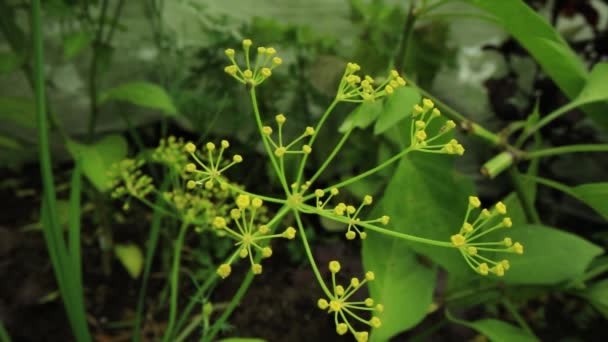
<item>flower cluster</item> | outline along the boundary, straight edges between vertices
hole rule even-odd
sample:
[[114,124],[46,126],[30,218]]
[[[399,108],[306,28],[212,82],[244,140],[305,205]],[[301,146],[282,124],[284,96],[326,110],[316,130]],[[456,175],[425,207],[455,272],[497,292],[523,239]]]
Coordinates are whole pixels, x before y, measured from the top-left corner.
[[183,138],[176,139],[174,136],[169,136],[168,138],[160,140],[159,145],[152,153],[152,159],[156,162],[164,164],[169,167],[181,171],[183,167],[188,161],[188,157],[183,152],[185,144]]
[[452,139],[447,143],[436,141],[455,128],[456,124],[451,120],[447,120],[434,136],[429,136],[428,128],[433,120],[441,116],[441,112],[430,99],[423,99],[422,106],[416,104],[413,109],[412,114],[412,120],[410,132],[411,142],[411,147],[419,151],[434,153],[463,155],[465,150],[463,146],[455,139]]
[[215,157],[215,153],[217,149],[215,144],[211,142],[206,143],[205,148],[207,151],[207,158],[205,160],[197,155],[197,149],[195,145],[190,142],[185,145],[184,149],[195,161],[202,169],[198,169],[197,165],[193,163],[186,164],[184,168],[186,172],[191,173],[197,176],[198,180],[189,180],[186,185],[188,189],[193,189],[198,185],[203,185],[208,190],[213,189],[215,182],[221,183],[220,180],[223,172],[232,166],[243,161],[243,158],[237,154],[233,156],[231,161],[227,161],[223,159],[224,152],[230,145],[228,141],[222,139],[218,153]]
[[357,331],[348,320],[352,318],[373,328],[379,328],[381,325],[381,321],[378,317],[373,316],[369,319],[365,319],[358,315],[355,311],[377,312],[382,313],[384,309],[383,304],[375,304],[371,297],[361,301],[353,301],[351,297],[367,282],[374,280],[375,276],[373,272],[367,272],[362,280],[355,277],[351,278],[349,285],[345,288],[341,285],[336,285],[336,275],[340,270],[341,267],[339,261],[331,261],[328,266],[332,276],[332,290],[327,299],[323,298],[319,299],[317,303],[318,307],[322,310],[327,310],[328,313],[333,313],[336,326],[336,331],[340,336],[350,331],[358,342],[367,342],[369,335],[367,331]]
[[274,155],[279,158],[281,158],[287,154],[309,154],[313,151],[309,144],[303,144],[302,147],[297,150],[291,149],[297,144],[307,137],[311,137],[315,132],[314,127],[307,127],[301,135],[286,146],[283,143],[283,133],[282,128],[287,119],[283,114],[279,114],[274,117],[278,127],[278,144],[272,137],[273,131],[270,126],[266,126],[262,127],[263,138],[269,142],[274,149]]
[[122,209],[128,210],[129,206],[130,198],[133,197],[141,199],[150,193],[155,190],[155,188],[152,182],[152,178],[140,171],[145,161],[136,159],[126,159],[114,164],[110,168],[107,174],[110,180],[109,183],[109,187],[113,189],[111,196],[116,199],[124,197],[128,197]]
[[469,266],[482,275],[486,275],[492,273],[498,276],[503,276],[505,272],[510,266],[508,260],[495,261],[481,255],[480,252],[501,252],[523,254],[524,248],[522,244],[518,242],[513,243],[510,237],[505,238],[501,241],[495,242],[475,242],[481,237],[498,229],[511,227],[512,223],[511,219],[503,215],[507,215],[507,209],[504,203],[498,202],[492,210],[482,209],[477,217],[473,222],[469,222],[471,212],[481,206],[479,198],[471,195],[464,221],[459,233],[451,236],[451,241],[453,246],[459,249]]
[[348,240],[352,240],[359,236],[360,239],[364,239],[367,237],[367,233],[361,230],[359,226],[362,223],[381,223],[385,225],[389,223],[390,217],[385,215],[377,219],[367,220],[363,221],[358,217],[363,207],[371,205],[373,201],[372,196],[366,195],[357,209],[352,205],[348,205],[342,202],[338,203],[333,209],[325,209],[326,206],[331,199],[333,197],[339,194],[339,190],[336,188],[332,188],[329,193],[329,196],[323,201],[322,199],[325,195],[325,191],[318,189],[314,192],[316,199],[316,206],[317,210],[325,210],[335,215],[346,218],[345,223],[347,223],[347,230],[345,235]]
[[[282,238],[293,239],[296,234],[296,230],[292,227],[288,227],[283,233],[277,234],[269,234],[270,228],[266,225],[256,223],[256,216],[258,211],[263,205],[263,200],[256,197],[252,198],[248,195],[242,194],[237,197],[235,202],[237,207],[231,210],[229,220],[221,216],[217,216],[211,221],[214,228],[223,232],[228,236],[236,241],[235,245],[238,247],[227,262],[218,267],[217,272],[222,278],[228,277],[231,272],[231,265],[238,256],[242,258],[249,258],[251,264],[251,268],[254,274],[259,274],[263,271],[261,264],[255,262],[253,256],[253,251],[255,250],[261,253],[262,257],[267,258],[272,255],[272,249],[262,243],[266,240],[274,238]],[[236,226],[236,229],[231,228],[229,225]]]
[[389,75],[382,83],[375,85],[376,81],[369,75],[362,77],[356,74],[361,68],[357,63],[348,63],[338,89],[337,100],[347,102],[371,102],[391,94],[398,88],[406,85],[405,81],[396,70],[392,70]]
[[242,44],[245,60],[245,68],[244,70],[240,67],[235,58],[235,49],[226,49],[225,53],[231,62],[231,65],[225,67],[223,70],[241,83],[248,85],[255,86],[262,84],[266,79],[272,75],[272,70],[282,64],[282,59],[276,56],[276,50],[271,47],[258,47],[255,63],[252,63],[250,53],[250,49],[252,45],[252,41],[249,39],[244,39]]

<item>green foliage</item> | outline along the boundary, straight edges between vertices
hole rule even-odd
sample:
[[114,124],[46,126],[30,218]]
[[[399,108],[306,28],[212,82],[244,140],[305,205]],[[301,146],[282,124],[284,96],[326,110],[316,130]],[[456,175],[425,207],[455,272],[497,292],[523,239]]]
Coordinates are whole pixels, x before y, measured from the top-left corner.
[[121,135],[109,135],[91,145],[82,144],[74,141],[68,141],[67,145],[74,159],[80,159],[83,165],[83,173],[99,191],[104,192],[110,189],[110,180],[108,173],[110,166],[126,157],[127,153],[127,142]]
[[492,341],[499,342],[519,341],[526,342],[530,342],[539,341],[534,337],[529,335],[523,330],[503,321],[492,319],[486,319],[470,322],[453,318],[448,312],[449,319],[454,322],[471,328],[487,337]]
[[385,101],[382,113],[376,121],[374,128],[374,134],[381,134],[394,126],[402,120],[409,116],[409,112],[403,109],[406,108],[413,108],[413,106],[421,101],[421,96],[415,88],[409,87],[397,89],[393,95]]
[[141,250],[137,245],[133,244],[118,244],[114,246],[114,251],[117,257],[132,278],[137,279],[140,275],[143,269],[144,257]]
[[178,111],[170,97],[163,88],[155,84],[147,82],[129,82],[102,92],[99,98],[99,103],[100,105],[110,101],[124,101],[139,106],[151,109],[159,110],[169,116],[176,116]]

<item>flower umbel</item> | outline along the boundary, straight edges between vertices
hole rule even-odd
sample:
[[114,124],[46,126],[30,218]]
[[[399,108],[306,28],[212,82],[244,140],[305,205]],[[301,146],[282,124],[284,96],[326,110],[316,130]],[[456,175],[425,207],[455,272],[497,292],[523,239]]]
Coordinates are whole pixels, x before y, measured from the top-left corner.
[[191,180],[187,182],[187,188],[192,189],[201,184],[207,189],[209,190],[213,188],[216,181],[219,182],[223,172],[235,164],[242,162],[243,158],[237,154],[233,156],[231,161],[222,160],[224,152],[230,145],[228,141],[222,139],[219,151],[216,157],[214,158],[216,151],[216,145],[209,141],[205,146],[207,153],[207,160],[204,160],[197,155],[196,146],[190,142],[185,145],[184,149],[195,161],[202,169],[198,169],[197,165],[193,163],[186,164],[184,168],[186,172],[191,173],[197,176],[197,180]]
[[155,190],[151,177],[145,174],[140,170],[145,161],[137,159],[126,159],[114,164],[113,164],[108,172],[110,187],[113,188],[112,197],[116,199],[126,196],[128,197],[122,209],[129,210],[130,197],[134,197],[139,199],[143,198],[150,193]]
[[254,261],[253,254],[254,251],[261,253],[262,257],[267,258],[272,255],[272,249],[263,241],[275,238],[282,238],[293,239],[296,233],[295,229],[291,227],[287,228],[283,233],[277,234],[269,234],[270,228],[266,225],[256,223],[256,214],[263,204],[262,199],[255,197],[252,198],[248,195],[242,194],[236,197],[235,201],[237,208],[230,210],[230,218],[231,222],[236,229],[230,228],[230,223],[225,217],[217,216],[212,220],[212,224],[215,229],[225,232],[227,236],[237,241],[235,244],[238,248],[232,255],[225,264],[218,266],[217,273],[223,278],[229,277],[231,270],[231,266],[237,255],[243,258],[249,258],[251,264],[251,268],[254,274],[260,274],[262,271],[262,265]]
[[439,143],[436,141],[456,127],[455,121],[447,120],[439,130],[431,136],[428,130],[429,126],[434,119],[441,116],[441,112],[430,99],[424,98],[421,105],[415,105],[412,111],[412,120],[410,132],[411,146],[414,150],[432,153],[463,155],[465,148],[454,138],[447,143],[443,142]]
[[368,298],[362,301],[353,301],[351,298],[366,282],[374,280],[375,276],[373,272],[367,272],[362,280],[355,278],[351,278],[349,285],[345,288],[341,285],[336,284],[336,275],[340,270],[340,265],[338,261],[331,261],[329,264],[329,269],[332,275],[332,291],[328,298],[320,298],[317,303],[318,307],[322,310],[327,310],[328,313],[333,313],[336,326],[336,331],[340,336],[350,331],[358,342],[366,342],[369,335],[367,331],[357,331],[349,321],[350,317],[373,328],[379,328],[381,325],[381,321],[378,317],[373,316],[369,319],[365,319],[357,314],[356,311],[372,312],[382,313],[384,308],[382,304],[374,304],[373,298]]
[[501,241],[495,242],[474,242],[483,236],[496,230],[503,228],[508,228],[512,226],[511,218],[504,216],[508,212],[505,204],[499,201],[492,210],[482,209],[477,217],[473,222],[469,222],[471,212],[481,206],[479,199],[474,196],[469,196],[469,203],[463,224],[459,233],[451,236],[451,242],[454,247],[458,248],[470,267],[480,274],[485,275],[492,273],[498,276],[502,276],[510,267],[509,261],[504,259],[503,260],[495,261],[481,255],[480,252],[498,252],[523,254],[523,245],[518,242],[513,243],[511,238],[506,238]]
[[393,93],[395,89],[406,85],[405,80],[400,76],[396,70],[392,70],[387,78],[379,85],[375,86],[376,81],[369,75],[362,77],[355,74],[360,70],[360,66],[355,63],[348,63],[338,89],[337,100],[347,102],[371,102]]
[[272,70],[282,64],[282,59],[276,56],[276,50],[271,47],[258,47],[254,65],[252,64],[250,52],[252,44],[251,39],[245,39],[242,43],[245,61],[245,68],[244,70],[240,67],[235,58],[236,53],[234,49],[226,49],[225,52],[232,64],[224,68],[225,72],[230,75],[241,83],[256,86],[262,84],[266,79],[272,75]]
[[283,113],[275,116],[275,121],[277,122],[278,130],[277,137],[278,135],[278,143],[272,138],[273,130],[270,126],[266,126],[262,127],[263,139],[266,139],[274,149],[274,155],[278,158],[282,158],[287,154],[309,154],[313,151],[310,145],[310,138],[308,144],[304,144],[296,150],[294,146],[298,144],[303,140],[307,138],[312,137],[315,132],[314,127],[306,127],[303,133],[297,138],[287,145],[284,145],[283,140],[283,132],[282,127],[287,120]]

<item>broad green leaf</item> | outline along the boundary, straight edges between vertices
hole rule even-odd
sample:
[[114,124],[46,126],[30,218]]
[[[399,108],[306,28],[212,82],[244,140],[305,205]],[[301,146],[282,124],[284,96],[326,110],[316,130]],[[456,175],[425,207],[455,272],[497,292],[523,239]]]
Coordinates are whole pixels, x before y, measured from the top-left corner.
[[0,136],[0,148],[5,148],[15,150],[19,150],[23,148],[23,147],[17,140],[4,136]]
[[489,338],[493,342],[510,342],[514,341],[521,342],[532,342],[539,341],[537,338],[528,334],[522,329],[503,321],[492,319],[484,319],[471,322],[453,318],[449,313],[447,315],[449,320],[456,323],[472,328],[481,334]]
[[603,249],[576,235],[556,229],[540,225],[520,225],[514,224],[511,228],[503,230],[490,240],[496,241],[506,237],[511,237],[513,241],[521,242],[524,247],[524,255],[511,254],[507,255],[501,253],[495,257],[501,259],[505,257],[509,260],[511,266],[502,279],[507,283],[516,284],[543,285],[550,285],[574,278],[582,274],[594,258],[603,253]]
[[[521,0],[504,0],[498,1],[476,0],[466,0],[466,2],[483,10],[495,16],[498,20],[502,28],[513,36],[530,54],[537,61],[544,71],[570,99],[575,99],[579,94],[585,85],[589,75],[580,59],[559,34],[546,20]],[[601,125],[604,129],[608,129],[608,117],[606,113],[608,105],[598,103],[582,108],[593,120]]]
[[416,325],[425,317],[432,302],[436,278],[436,267],[429,265],[422,265],[416,256],[404,242],[397,239],[374,233],[370,233],[363,243],[363,260],[365,269],[375,272],[376,279],[369,283],[370,294],[376,303],[382,303],[385,309],[383,313],[379,315],[382,321],[382,328],[374,329],[371,335],[371,341],[387,341],[391,337]]
[[10,121],[22,126],[35,129],[36,128],[35,109],[34,101],[30,99],[17,97],[0,97],[0,121]]
[[143,263],[144,259],[143,254],[141,250],[137,245],[133,244],[116,244],[114,250],[117,257],[132,278],[137,279],[141,273],[143,267]]
[[[593,68],[583,89],[573,102],[577,103],[580,105],[595,102],[604,101],[608,101],[608,63],[598,63]],[[608,117],[608,113],[604,113],[604,117]]]
[[592,208],[606,219],[608,220],[608,182],[604,183],[593,183],[580,185],[575,187],[571,188],[572,193],[581,201],[585,203]]
[[165,90],[156,84],[145,82],[130,82],[103,92],[100,96],[99,103],[103,104],[109,101],[125,101],[142,107],[159,110],[170,116],[174,116],[178,114],[178,112],[172,100]]
[[603,280],[599,281],[588,288],[583,294],[584,297],[588,299],[591,304],[597,308],[604,317],[608,318],[608,278]]
[[[462,224],[466,210],[468,196],[474,193],[471,181],[461,176],[454,171],[454,157],[414,152],[406,156],[399,165],[395,174],[387,186],[382,203],[382,212],[376,215],[387,215],[392,219],[386,228],[392,230],[428,239],[449,242],[450,236],[458,232]],[[458,251],[452,248],[438,247],[420,243],[410,242],[410,247],[415,251],[425,255],[445,268],[452,273],[465,276],[474,276],[474,272],[470,270]],[[369,231],[370,237],[375,233]]]
[[403,88],[397,88],[394,92],[385,102],[383,110],[375,124],[374,130],[374,134],[378,135],[384,132],[411,114],[411,111],[414,105],[419,103],[421,99],[420,93],[414,87],[405,87]]
[[90,46],[93,41],[94,37],[93,33],[85,31],[78,32],[74,32],[66,36],[63,43],[64,53],[64,59],[68,60],[76,56],[83,50]]
[[99,191],[104,191],[108,190],[108,180],[107,172],[111,165],[125,158],[127,154],[127,142],[121,135],[110,135],[91,145],[81,144],[69,139],[67,146],[74,159],[80,158],[82,165],[84,174]]
[[362,103],[358,106],[348,115],[342,124],[339,128],[339,132],[343,133],[346,132],[352,128],[365,128],[369,126],[379,116],[382,111],[382,101],[375,101],[373,102],[366,102]]

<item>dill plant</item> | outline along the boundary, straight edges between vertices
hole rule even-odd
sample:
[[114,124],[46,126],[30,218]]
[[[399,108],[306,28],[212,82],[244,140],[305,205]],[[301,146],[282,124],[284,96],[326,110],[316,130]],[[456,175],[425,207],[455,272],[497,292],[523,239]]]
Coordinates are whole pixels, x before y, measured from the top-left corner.
[[[513,226],[505,205],[500,201],[492,208],[482,208],[479,198],[470,195],[462,225],[455,228],[455,234],[442,240],[432,240],[391,230],[390,216],[366,217],[366,209],[375,202],[371,195],[365,195],[359,204],[338,201],[341,189],[389,166],[410,153],[427,153],[461,156],[465,151],[464,147],[450,136],[456,125],[453,120],[445,120],[431,99],[425,98],[411,109],[410,145],[378,165],[346,180],[323,188],[315,186],[318,179],[336,157],[354,129],[354,125],[347,130],[317,170],[308,178],[304,172],[308,158],[315,150],[315,142],[326,121],[336,106],[342,103],[365,103],[379,101],[392,94],[398,88],[407,86],[405,80],[394,70],[381,80],[359,74],[360,65],[348,62],[340,81],[335,97],[314,127],[304,127],[298,137],[291,141],[285,141],[284,128],[288,121],[286,114],[262,114],[258,105],[256,89],[264,83],[283,62],[273,47],[257,47],[254,52],[252,41],[246,38],[242,43],[242,56],[233,49],[224,50],[230,62],[224,71],[247,89],[251,101],[253,114],[266,155],[282,188],[283,195],[278,197],[251,193],[229,181],[225,174],[231,168],[247,161],[240,155],[227,156],[230,143],[224,139],[218,145],[209,141],[199,148],[194,143],[172,138],[162,142],[154,154],[156,159],[167,165],[176,179],[172,190],[159,195],[175,210],[167,213],[182,221],[175,247],[170,281],[171,291],[169,324],[164,340],[171,341],[180,322],[176,323],[180,254],[185,232],[194,226],[197,232],[211,231],[234,241],[234,250],[217,268],[215,276],[224,279],[232,274],[232,265],[240,259],[248,259],[252,274],[257,275],[263,272],[261,260],[272,256],[272,239],[292,240],[298,235],[322,293],[316,304],[318,308],[333,316],[337,335],[350,333],[358,342],[368,341],[370,328],[382,328],[381,316],[384,306],[370,297],[360,301],[353,298],[358,291],[376,278],[372,269],[360,277],[351,277],[347,285],[338,284],[336,276],[341,270],[340,261],[332,260],[327,266],[331,274],[331,281],[327,282],[322,276],[304,231],[302,216],[314,215],[346,225],[344,237],[347,241],[366,238],[369,231],[412,242],[453,249],[462,256],[471,269],[481,275],[503,276],[510,267],[508,259],[496,259],[496,253],[523,254],[523,245],[508,238],[498,241],[489,241],[481,238],[497,230]],[[156,210],[166,210],[151,203],[146,197],[156,191],[149,177],[140,172],[142,161],[126,160],[114,169],[114,196],[138,199]],[[233,205],[224,203],[220,211],[215,208],[213,201],[218,199],[208,195],[222,193],[219,198],[233,198]],[[280,207],[270,217],[259,217],[268,205]],[[280,227],[287,215],[292,215],[296,226]],[[286,173],[288,163],[294,163],[297,171],[293,179]],[[215,325],[210,333],[204,331],[204,340],[212,340],[219,328]],[[233,308],[245,292],[240,289],[232,300]],[[217,279],[213,278],[206,281],[205,289]],[[207,197],[206,211],[202,204]]]

